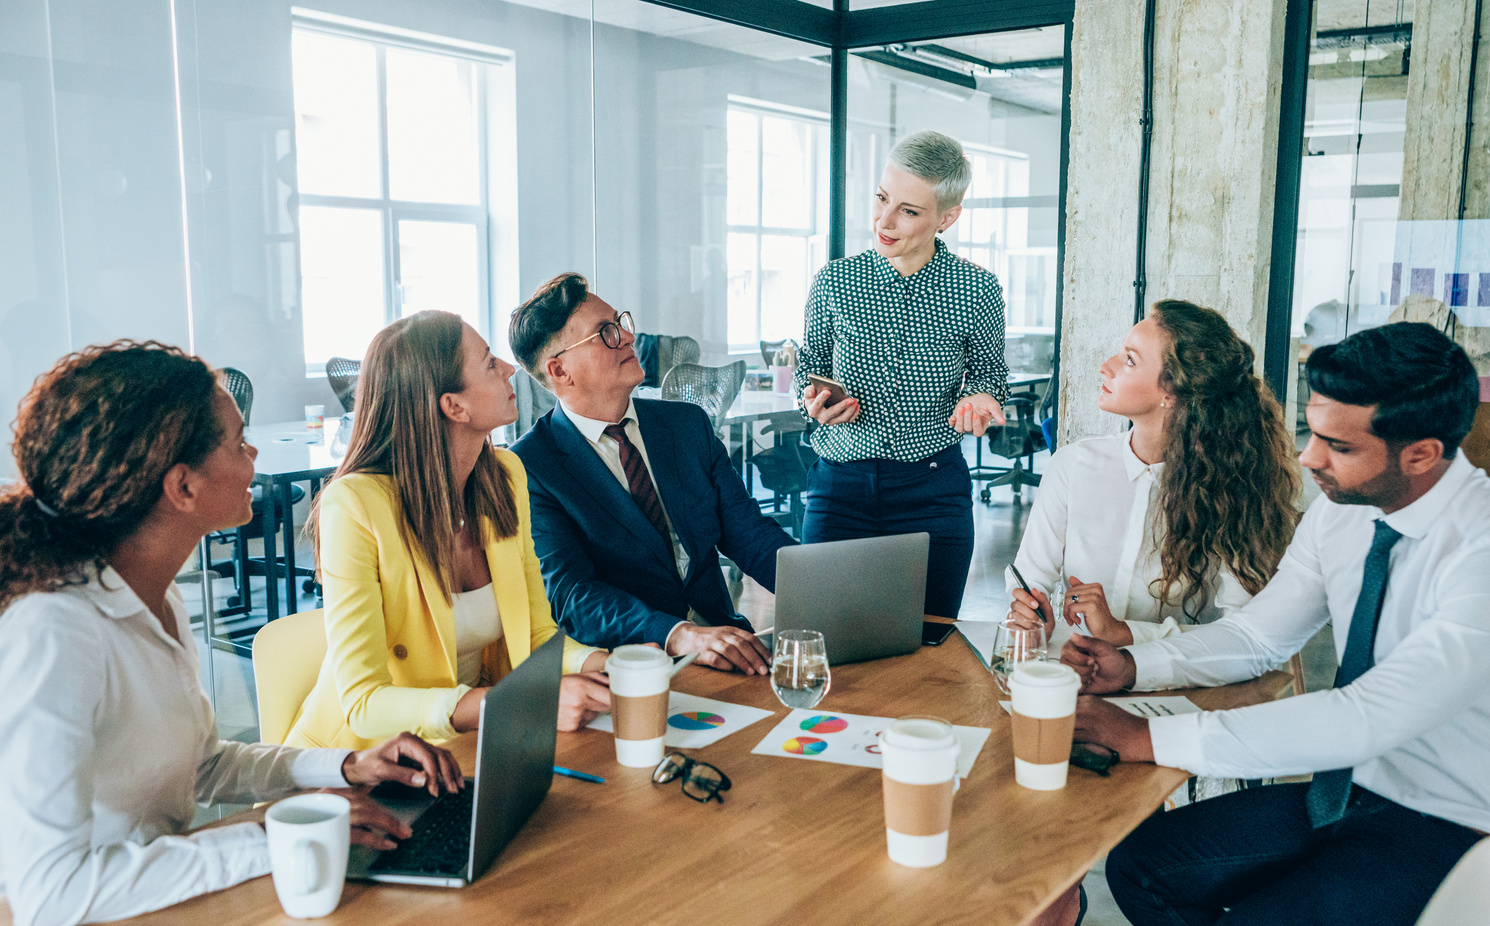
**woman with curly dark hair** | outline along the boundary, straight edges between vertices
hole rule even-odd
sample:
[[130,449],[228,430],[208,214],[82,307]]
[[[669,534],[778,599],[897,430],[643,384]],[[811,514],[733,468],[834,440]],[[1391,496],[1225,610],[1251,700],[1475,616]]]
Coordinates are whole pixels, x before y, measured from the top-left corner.
[[[0,879],[17,924],[97,922],[138,915],[269,872],[268,840],[258,823],[245,823],[187,834],[197,804],[270,800],[300,789],[396,780],[435,792],[461,782],[454,758],[407,733],[367,751],[297,749],[218,740],[214,714],[199,681],[197,652],[175,576],[205,534],[247,522],[256,451],[245,441],[242,416],[207,364],[165,344],[121,342],[72,353],[39,379],[24,400],[14,427],[14,456],[22,482],[0,489],[0,709],[0,738],[7,758],[0,776]],[[351,791],[353,841],[386,849],[409,829],[365,796]]]
[[1209,622],[1246,603],[1271,578],[1295,528],[1300,481],[1292,440],[1279,404],[1254,372],[1254,353],[1218,312],[1183,301],[1163,300],[1129,332],[1120,351],[1102,364],[1098,407],[1133,421],[1128,434],[1081,440],[1056,452],[1046,470],[1015,563],[1032,587],[1032,597],[1011,582],[1011,622],[1055,624],[1048,595],[1060,589],[1060,615],[1070,625],[1118,646],[1139,643],[1176,633],[1186,626]]

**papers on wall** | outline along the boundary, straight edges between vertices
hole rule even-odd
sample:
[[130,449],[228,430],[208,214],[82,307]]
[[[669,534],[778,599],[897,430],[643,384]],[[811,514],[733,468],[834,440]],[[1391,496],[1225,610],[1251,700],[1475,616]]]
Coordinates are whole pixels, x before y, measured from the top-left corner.
[[[1184,696],[1136,696],[1132,697],[1111,697],[1106,700],[1134,715],[1149,718],[1202,712],[1200,708]],[[1012,701],[1000,701],[1004,710],[1012,714]]]
[[[772,715],[772,711],[671,691],[669,695],[669,716],[664,741],[665,746],[673,748],[699,748],[710,745],[731,734]],[[587,728],[614,733],[613,717],[607,713],[596,717]]]
[[[819,710],[795,709],[756,745],[751,753],[881,769],[882,765],[878,736],[893,720],[889,718]],[[991,731],[986,728],[953,726],[959,745],[958,772],[963,778],[969,774]]]

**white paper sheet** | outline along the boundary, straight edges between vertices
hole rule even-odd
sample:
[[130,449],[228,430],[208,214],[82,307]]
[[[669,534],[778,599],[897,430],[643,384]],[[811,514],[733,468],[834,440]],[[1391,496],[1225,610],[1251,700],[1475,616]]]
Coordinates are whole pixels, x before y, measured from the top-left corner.
[[[699,748],[713,744],[728,735],[772,715],[772,711],[671,691],[669,697],[669,718],[664,740],[665,746],[673,748]],[[589,729],[614,732],[613,718],[607,713],[597,717],[588,725]]]
[[[1200,708],[1184,696],[1135,696],[1133,697],[1113,697],[1106,699],[1111,703],[1137,716],[1148,718],[1202,712]],[[1005,711],[1012,714],[1012,701],[1000,701],[1001,705]]]
[[[891,718],[848,714],[820,709],[795,709],[756,745],[751,753],[873,768],[882,767],[878,738],[880,732],[891,722]],[[991,731],[985,728],[953,726],[960,746],[958,772],[963,778],[969,774]]]
[[958,621],[957,628],[987,669],[991,664],[995,648],[998,642],[998,636],[1003,625],[1001,621]]

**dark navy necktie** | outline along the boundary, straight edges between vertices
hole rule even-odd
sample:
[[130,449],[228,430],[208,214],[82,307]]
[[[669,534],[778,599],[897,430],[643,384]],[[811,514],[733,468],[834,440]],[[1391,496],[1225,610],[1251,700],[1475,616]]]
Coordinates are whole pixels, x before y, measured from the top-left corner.
[[[1391,548],[1403,536],[1381,520],[1377,520],[1371,548],[1365,561],[1361,591],[1352,616],[1345,650],[1334,681],[1334,688],[1343,688],[1365,674],[1374,664],[1374,643],[1387,583]],[[1346,812],[1354,769],[1344,768],[1315,773],[1305,802],[1311,823],[1317,829],[1341,820]]]
[[625,423],[630,419],[625,419],[620,423],[606,426],[603,433],[617,441],[620,459],[632,497],[643,514],[663,538],[664,542],[671,546],[671,533],[654,483],[641,453],[629,439],[625,430]]

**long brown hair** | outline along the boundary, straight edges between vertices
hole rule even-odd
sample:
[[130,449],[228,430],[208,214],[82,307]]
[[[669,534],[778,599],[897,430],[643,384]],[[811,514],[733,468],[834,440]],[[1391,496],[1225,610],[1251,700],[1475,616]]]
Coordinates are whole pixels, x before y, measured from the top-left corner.
[[[456,500],[456,477],[452,465],[448,424],[439,406],[441,395],[464,390],[461,317],[444,311],[424,311],[389,324],[374,337],[362,363],[356,391],[354,422],[347,453],[332,479],[354,473],[382,474],[392,480],[400,512],[399,527],[404,544],[414,556],[422,556],[439,577],[448,598],[455,590],[455,569],[460,519],[476,526],[481,543],[515,536],[519,527],[516,500],[508,475],[489,442],[482,449],[459,504]],[[305,530],[314,540],[318,563],[320,556],[320,499],[312,508]]]
[[1153,316],[1168,338],[1160,380],[1161,387],[1175,396],[1176,404],[1167,426],[1163,467],[1159,482],[1159,510],[1165,514],[1165,532],[1160,552],[1161,575],[1151,588],[1158,599],[1167,603],[1176,582],[1186,583],[1181,605],[1186,611],[1203,589],[1203,582],[1217,566],[1225,566],[1248,592],[1255,595],[1272,577],[1300,517],[1295,505],[1301,483],[1291,435],[1279,403],[1254,371],[1254,352],[1216,311],[1180,300],[1163,300],[1153,305]]
[[88,567],[102,567],[104,557],[137,529],[161,498],[165,473],[179,463],[197,467],[221,444],[224,434],[213,404],[218,381],[210,367],[199,359],[159,342],[118,341],[69,354],[37,380],[22,402],[13,429],[13,452],[22,482],[0,488],[0,612],[21,596],[85,581]]

